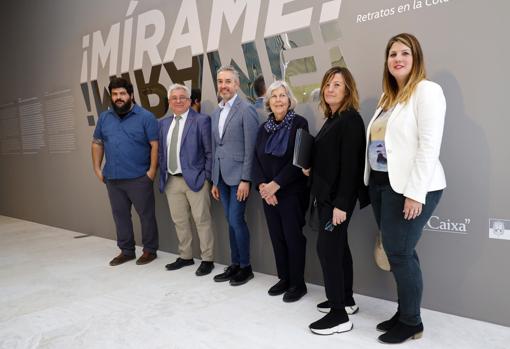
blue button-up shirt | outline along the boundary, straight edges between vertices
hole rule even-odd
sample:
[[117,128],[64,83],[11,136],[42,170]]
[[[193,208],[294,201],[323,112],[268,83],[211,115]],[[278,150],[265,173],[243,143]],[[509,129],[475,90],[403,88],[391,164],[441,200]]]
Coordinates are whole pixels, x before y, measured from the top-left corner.
[[129,113],[121,119],[111,108],[101,114],[95,129],[93,137],[103,142],[106,159],[105,165],[103,169],[103,176],[107,179],[130,179],[140,177],[146,174],[150,166],[150,157],[151,147],[149,142],[158,140],[158,123],[154,115],[145,109],[135,104]]

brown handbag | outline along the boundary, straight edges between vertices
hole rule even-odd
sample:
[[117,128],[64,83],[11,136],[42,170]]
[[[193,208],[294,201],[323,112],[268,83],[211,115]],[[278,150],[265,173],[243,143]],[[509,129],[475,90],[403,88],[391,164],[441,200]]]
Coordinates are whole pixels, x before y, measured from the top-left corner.
[[389,271],[391,270],[389,262],[382,243],[381,232],[378,232],[376,236],[376,240],[374,248],[374,258],[376,263],[379,268],[385,271]]

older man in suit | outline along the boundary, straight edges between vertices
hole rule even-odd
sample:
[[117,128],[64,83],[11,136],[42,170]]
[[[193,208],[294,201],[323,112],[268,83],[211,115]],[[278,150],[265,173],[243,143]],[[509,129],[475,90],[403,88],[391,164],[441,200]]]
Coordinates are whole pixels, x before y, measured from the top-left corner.
[[259,122],[257,113],[254,107],[236,94],[240,86],[238,73],[232,66],[222,66],[217,73],[217,81],[218,93],[221,99],[217,109],[212,113],[212,132],[213,166],[212,172],[213,186],[211,192],[213,197],[217,200],[221,200],[229,226],[229,232],[231,255],[231,265],[222,273],[213,277],[216,282],[229,281],[232,286],[242,285],[254,277],[250,263],[249,238],[249,231],[244,216],[246,204],[250,188],[252,162],[257,131]]
[[160,173],[159,190],[167,195],[171,217],[174,222],[179,243],[179,257],[172,263],[166,265],[167,270],[176,270],[194,263],[192,255],[192,234],[190,218],[193,217],[199,235],[202,262],[196,272],[196,276],[208,275],[214,267],[213,260],[213,247],[214,241],[211,220],[210,205],[211,153],[211,120],[209,116],[197,112],[190,108],[191,102],[189,89],[185,85],[174,84],[169,87],[168,98],[173,115],[162,119],[159,124],[159,155]]

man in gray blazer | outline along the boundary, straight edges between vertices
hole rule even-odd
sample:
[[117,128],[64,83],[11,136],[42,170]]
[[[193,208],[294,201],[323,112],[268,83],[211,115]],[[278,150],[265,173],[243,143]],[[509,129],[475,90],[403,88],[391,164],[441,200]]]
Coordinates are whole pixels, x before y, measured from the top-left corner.
[[251,171],[255,142],[259,124],[257,112],[253,106],[236,94],[240,85],[238,72],[232,66],[222,66],[217,73],[217,81],[218,93],[221,98],[220,103],[211,116],[213,162],[212,167],[212,175],[213,185],[211,192],[214,199],[221,201],[229,226],[229,232],[231,255],[231,265],[222,273],[215,276],[214,280],[218,282],[229,281],[232,286],[242,285],[254,277],[250,262],[249,239],[249,231],[244,217],[247,199],[250,191]]

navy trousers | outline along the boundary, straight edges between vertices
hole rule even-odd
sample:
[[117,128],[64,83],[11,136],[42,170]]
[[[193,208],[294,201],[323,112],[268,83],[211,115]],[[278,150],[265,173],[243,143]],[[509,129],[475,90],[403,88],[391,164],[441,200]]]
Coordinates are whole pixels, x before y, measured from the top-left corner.
[[282,197],[278,197],[278,204],[275,206],[270,206],[263,199],[263,205],[269,232],[271,239],[276,262],[277,271],[279,279],[286,280],[293,286],[304,286],[304,276],[306,249],[306,239],[302,232],[302,229],[305,223],[305,216],[307,201],[302,193],[299,193]]
[[154,195],[153,182],[148,176],[144,176],[132,179],[112,180],[107,180],[106,183],[116,229],[117,237],[117,244],[124,255],[131,256],[135,256],[135,244],[131,212],[132,205],[134,207],[139,216],[141,224],[143,251],[151,253],[156,253],[158,246],[158,232],[155,214],[155,200]]

